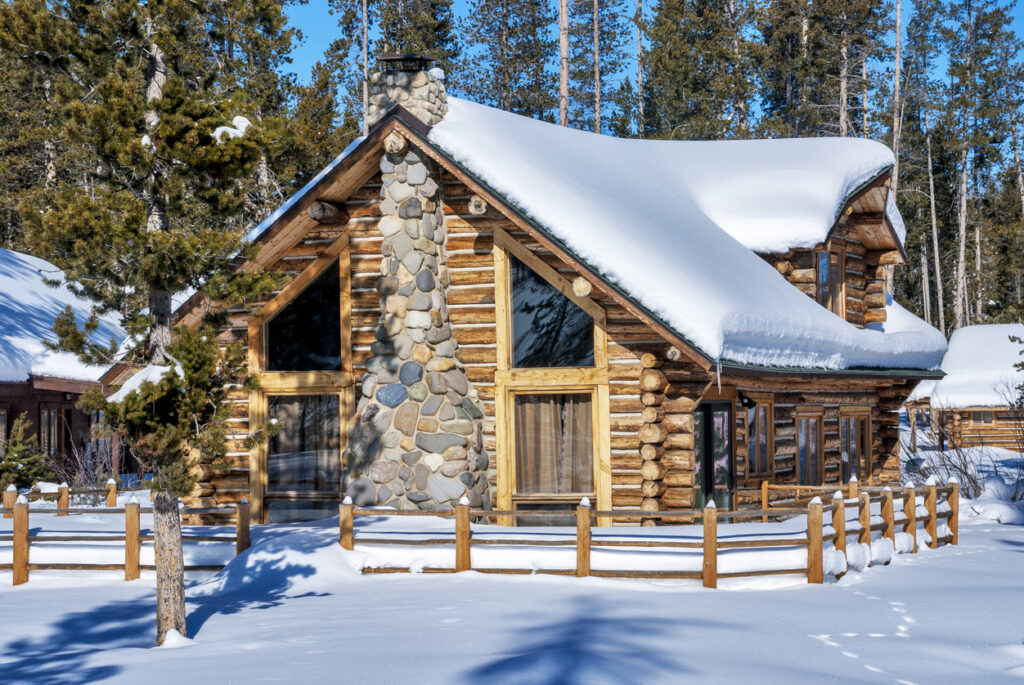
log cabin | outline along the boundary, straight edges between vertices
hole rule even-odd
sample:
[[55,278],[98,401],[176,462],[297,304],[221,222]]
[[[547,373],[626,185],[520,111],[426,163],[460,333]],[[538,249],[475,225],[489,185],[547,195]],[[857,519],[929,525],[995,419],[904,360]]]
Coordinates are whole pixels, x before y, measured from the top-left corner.
[[1019,408],[1019,394],[1024,383],[1024,371],[1016,366],[1024,360],[1021,355],[1024,345],[1013,338],[1024,339],[1024,324],[990,324],[970,326],[959,329],[951,335],[941,366],[945,376],[937,381],[922,381],[913,391],[905,404],[911,428],[910,449],[917,449],[920,431],[924,431],[931,445],[940,449],[990,446],[1024,452],[1024,417]]
[[[23,413],[32,424],[28,431],[37,436],[38,445],[56,471],[67,476],[94,458],[102,444],[94,439],[91,428],[95,418],[77,409],[76,404],[83,391],[91,387],[102,387],[101,378],[107,368],[82,364],[72,355],[48,350],[43,341],[55,342],[54,319],[67,307],[71,307],[80,323],[90,316],[92,303],[74,294],[65,285],[51,285],[46,282],[59,282],[62,272],[49,262],[21,253],[0,248],[0,451],[7,440],[13,423]],[[125,336],[113,317],[102,317],[93,336],[100,342],[121,341]]]
[[[248,499],[256,523],[331,517],[346,494],[358,504],[447,511],[464,496],[476,507],[518,511],[564,509],[567,517],[525,516],[519,525],[563,523],[583,496],[603,510],[757,505],[760,482],[838,485],[853,476],[879,483],[899,481],[897,411],[918,381],[938,377],[945,338],[884,296],[884,271],[903,263],[903,227],[888,190],[893,154],[881,144],[857,139],[692,142],[627,140],[564,128],[446,96],[443,73],[420,56],[388,56],[371,81],[368,132],[248,235],[260,247],[254,261],[287,277],[287,285],[257,306],[229,309],[219,340],[247,345],[250,368],[262,379],[259,391],[233,398],[238,435],[230,472],[195,464],[199,482],[189,503],[204,507]],[[197,293],[177,310],[176,326],[194,326],[219,306]],[[240,439],[270,422],[281,432],[249,451]]]

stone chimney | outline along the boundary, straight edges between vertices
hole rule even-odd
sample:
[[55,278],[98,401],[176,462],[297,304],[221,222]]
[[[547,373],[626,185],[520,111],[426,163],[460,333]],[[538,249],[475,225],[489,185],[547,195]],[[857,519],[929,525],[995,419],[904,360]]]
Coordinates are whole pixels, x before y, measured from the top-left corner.
[[[380,317],[362,385],[362,396],[353,421],[345,454],[345,487],[357,505],[384,505],[410,510],[449,510],[465,495],[472,506],[489,508],[488,461],[483,445],[481,403],[458,358],[458,345],[452,334],[447,305],[446,231],[443,210],[443,189],[440,168],[426,155],[395,131],[386,137],[380,164],[382,179],[379,230],[383,238],[381,276],[378,281]],[[371,84],[371,124],[398,103],[429,125],[437,123],[446,112],[443,72],[426,70],[430,63],[425,57],[382,57],[388,70],[374,75]]]
[[441,68],[430,68],[433,59],[424,55],[384,55],[379,58],[384,70],[373,73],[369,80],[369,106],[367,115],[368,125],[373,126],[395,105],[401,105],[429,127],[441,122],[447,112],[446,93],[444,82],[445,76]]

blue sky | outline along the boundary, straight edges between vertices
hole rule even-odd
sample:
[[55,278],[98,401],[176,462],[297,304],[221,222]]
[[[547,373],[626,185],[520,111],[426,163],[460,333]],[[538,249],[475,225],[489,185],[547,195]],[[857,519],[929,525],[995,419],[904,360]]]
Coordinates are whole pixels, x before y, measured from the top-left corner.
[[[307,81],[313,63],[322,57],[324,51],[337,36],[337,22],[328,10],[328,0],[309,0],[305,4],[292,6],[287,9],[291,25],[301,30],[305,37],[304,41],[293,50],[292,56],[293,62],[290,69],[303,82]],[[1013,26],[1019,37],[1024,35],[1024,9],[1015,2],[1013,10],[1014,16]],[[457,0],[455,5],[456,13],[461,14],[465,4],[464,0]],[[904,15],[908,16],[912,9],[910,1],[904,1]],[[652,6],[652,0],[645,0],[645,6]]]

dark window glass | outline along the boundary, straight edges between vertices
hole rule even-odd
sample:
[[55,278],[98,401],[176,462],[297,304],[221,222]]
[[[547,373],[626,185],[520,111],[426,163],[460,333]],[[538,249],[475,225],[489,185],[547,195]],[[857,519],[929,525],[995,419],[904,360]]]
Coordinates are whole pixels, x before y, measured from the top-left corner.
[[516,492],[520,494],[592,494],[594,490],[593,469],[592,395],[579,393],[563,394],[520,394],[515,396],[515,426]]
[[830,287],[831,283],[830,274],[830,256],[828,252],[817,252],[817,281],[816,285],[817,301],[823,306],[828,307],[830,303]]
[[559,511],[565,511],[564,515],[560,514],[547,514],[516,516],[516,526],[523,527],[558,526],[575,526],[576,522],[575,511],[576,503],[562,502],[555,501],[551,502],[519,502],[515,504],[515,511],[541,510],[550,512]]
[[853,477],[860,478],[859,466],[861,459],[861,447],[862,443],[860,431],[862,421],[855,417],[842,417],[840,423],[841,453],[841,483],[847,483]]
[[816,417],[797,418],[797,436],[799,485],[821,485],[821,447],[820,418]]
[[752,406],[747,410],[747,437],[748,459],[748,475],[767,475],[770,470],[769,438],[768,430],[772,418],[769,414],[768,405],[759,403]]
[[341,370],[340,304],[340,280],[337,265],[327,269],[319,276],[300,294],[266,324],[267,348],[267,371],[314,371],[318,370],[335,371]]
[[267,504],[267,517],[268,523],[283,523],[316,520],[327,518],[338,515],[338,507],[341,502],[337,500],[327,501],[270,500]]
[[510,257],[512,276],[512,301],[513,366],[517,368],[580,367],[594,366],[593,320],[586,312],[520,261]]
[[703,508],[708,501],[708,493],[712,493],[713,500],[718,508],[730,508],[731,476],[731,435],[732,417],[731,406],[725,402],[700,405],[694,413],[695,481],[699,488],[696,494],[696,507]]
[[340,436],[339,401],[337,395],[306,395],[302,396],[268,396],[268,419],[281,430],[269,439],[267,453],[268,492],[283,491],[337,493],[340,487]]

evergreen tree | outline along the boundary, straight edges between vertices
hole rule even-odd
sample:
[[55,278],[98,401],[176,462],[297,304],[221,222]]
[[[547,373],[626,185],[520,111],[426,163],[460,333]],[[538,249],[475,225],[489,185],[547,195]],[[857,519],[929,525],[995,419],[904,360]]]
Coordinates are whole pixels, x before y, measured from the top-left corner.
[[465,75],[458,88],[473,100],[508,111],[540,119],[553,120],[553,111],[556,105],[554,65],[557,52],[551,28],[554,22],[554,11],[542,0],[474,0],[463,30],[467,38],[467,56],[461,69]]
[[23,412],[15,420],[11,426],[9,435],[6,442],[0,440],[0,490],[5,490],[12,484],[19,488],[29,488],[38,482],[52,479],[52,473],[47,464],[45,455],[39,448],[37,436],[28,432],[30,424],[27,414]]
[[613,118],[618,77],[625,64],[625,42],[627,25],[624,14],[626,10],[623,0],[572,0],[570,7],[569,43],[570,49],[570,73],[569,120],[571,126],[601,132],[609,126]]
[[435,59],[435,64],[445,71],[453,85],[458,81],[455,77],[457,64],[461,53],[452,0],[378,0],[379,23],[381,35],[376,45],[378,54],[424,54]]

